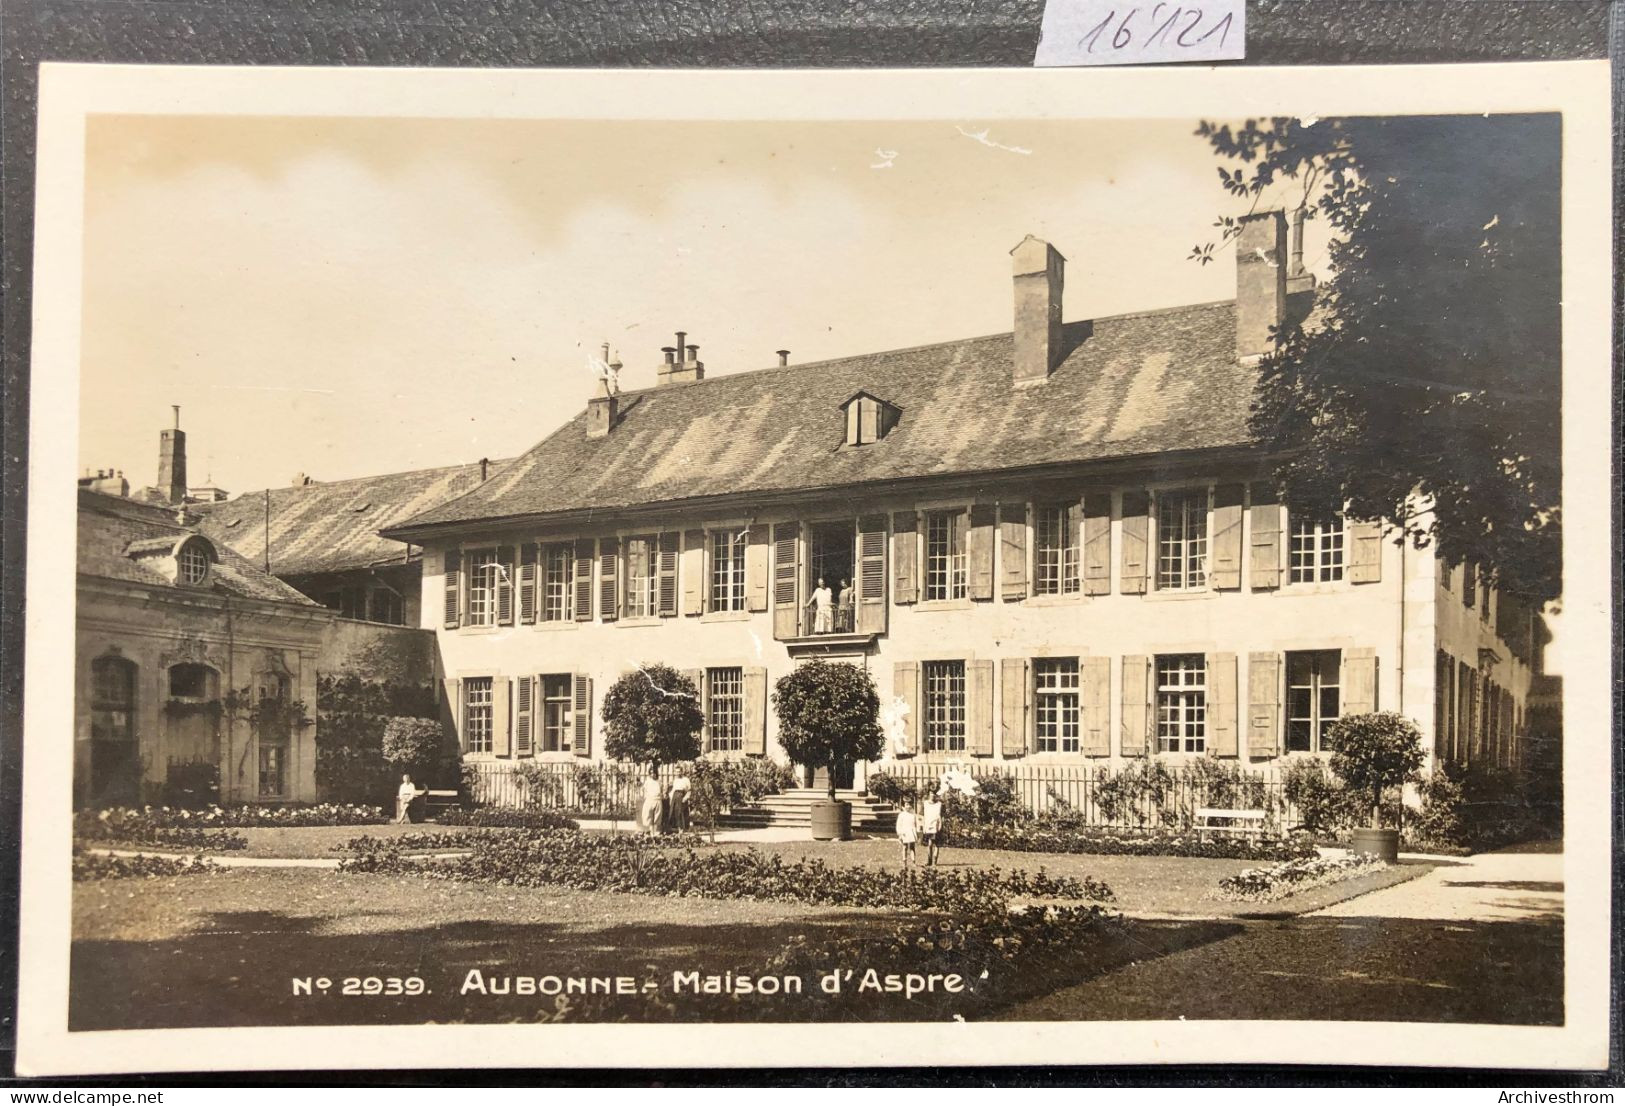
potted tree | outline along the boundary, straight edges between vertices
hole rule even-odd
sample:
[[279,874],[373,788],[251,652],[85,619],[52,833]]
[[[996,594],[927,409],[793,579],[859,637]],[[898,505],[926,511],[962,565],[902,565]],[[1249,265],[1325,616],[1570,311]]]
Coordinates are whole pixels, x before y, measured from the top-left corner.
[[1388,787],[1397,787],[1416,778],[1424,759],[1419,729],[1408,719],[1392,711],[1343,716],[1329,727],[1329,735],[1335,744],[1330,767],[1350,789],[1371,795],[1371,827],[1353,831],[1352,850],[1356,853],[1370,853],[1390,864],[1398,861],[1399,829],[1381,827],[1382,794]]
[[[605,752],[613,759],[647,766],[655,774],[661,766],[695,759],[701,754],[697,736],[703,724],[698,690],[691,679],[665,664],[642,665],[618,678],[605,695],[602,711],[606,731]],[[646,827],[640,806],[638,827]]]
[[792,761],[812,769],[827,768],[829,781],[828,799],[811,806],[812,836],[815,840],[845,840],[851,837],[852,804],[836,799],[836,781],[843,767],[879,757],[885,740],[878,721],[879,700],[868,671],[848,663],[811,660],[778,680],[771,697],[779,720],[779,739]]

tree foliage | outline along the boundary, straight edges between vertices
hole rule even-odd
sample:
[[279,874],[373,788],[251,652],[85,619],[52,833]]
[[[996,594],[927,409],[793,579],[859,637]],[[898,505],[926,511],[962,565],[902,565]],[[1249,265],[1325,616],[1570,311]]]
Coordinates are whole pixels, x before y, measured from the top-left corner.
[[701,754],[697,736],[703,724],[698,690],[691,679],[665,664],[644,665],[619,677],[605,695],[602,711],[606,730],[605,752],[614,759],[655,766],[694,759]]
[[418,774],[420,780],[435,768],[443,758],[446,739],[443,728],[437,720],[407,716],[394,716],[385,723],[382,738],[382,756],[398,769]]
[[[1537,602],[1560,594],[1560,324],[1559,179],[1560,119],[1550,115],[1250,120],[1240,127],[1203,122],[1197,132],[1227,164],[1219,169],[1223,189],[1254,206],[1275,205],[1281,193],[1330,225],[1329,278],[1319,289],[1313,315],[1288,316],[1275,351],[1263,359],[1251,429],[1276,457],[1276,474],[1287,502],[1319,511],[1347,504],[1351,516],[1392,520],[1421,548],[1433,542],[1447,562],[1474,561],[1501,587]],[[1223,241],[1238,230],[1233,216],[1216,221]],[[1198,245],[1191,256],[1210,261],[1214,247]],[[1431,512],[1418,514],[1414,492],[1431,502]]]
[[880,757],[885,739],[878,722],[879,700],[869,672],[852,664],[815,660],[805,663],[777,681],[772,697],[779,724],[779,740],[793,762],[816,769],[830,768],[830,796],[835,796],[835,767]]
[[1376,712],[1341,717],[1330,725],[1328,734],[1335,747],[1330,761],[1332,770],[1350,789],[1371,795],[1372,828],[1380,828],[1381,792],[1417,778],[1424,759],[1420,731],[1412,721],[1394,712]]

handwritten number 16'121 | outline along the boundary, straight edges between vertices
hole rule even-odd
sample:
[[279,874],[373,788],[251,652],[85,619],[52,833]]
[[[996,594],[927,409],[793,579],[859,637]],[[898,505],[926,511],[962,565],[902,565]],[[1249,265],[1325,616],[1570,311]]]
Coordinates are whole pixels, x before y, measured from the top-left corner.
[[[1172,13],[1164,17],[1161,13],[1171,6],[1166,3],[1158,3],[1151,10],[1148,21],[1152,27],[1151,34],[1138,44],[1143,50],[1161,42],[1165,45],[1170,42],[1179,47],[1190,49],[1198,48],[1215,34],[1219,35],[1218,48],[1222,49],[1232,24],[1233,14],[1228,12],[1220,20],[1198,37],[1192,38],[1205,15],[1201,8],[1172,7]],[[1112,49],[1121,50],[1135,44],[1135,36],[1130,24],[1143,9],[1137,7],[1131,9],[1119,20],[1115,9],[1081,38],[1079,44],[1087,43],[1086,53],[1092,53],[1115,22],[1117,26],[1108,39]]]

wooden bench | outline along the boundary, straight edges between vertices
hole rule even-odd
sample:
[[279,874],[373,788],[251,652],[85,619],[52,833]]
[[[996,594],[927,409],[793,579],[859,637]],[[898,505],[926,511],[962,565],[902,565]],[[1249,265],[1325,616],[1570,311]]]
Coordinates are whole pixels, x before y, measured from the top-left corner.
[[[1204,840],[1209,833],[1218,833],[1238,837],[1262,837],[1266,832],[1267,811],[1260,809],[1204,808],[1195,810],[1195,828]],[[1213,821],[1223,819],[1227,824],[1215,825]]]
[[425,792],[422,797],[425,818],[434,818],[444,811],[461,807],[462,801],[460,793],[455,790],[436,790],[432,789]]

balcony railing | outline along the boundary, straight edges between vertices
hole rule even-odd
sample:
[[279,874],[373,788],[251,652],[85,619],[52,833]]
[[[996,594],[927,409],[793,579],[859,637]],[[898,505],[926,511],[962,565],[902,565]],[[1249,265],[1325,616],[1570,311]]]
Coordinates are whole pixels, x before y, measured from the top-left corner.
[[828,609],[822,624],[814,607],[809,605],[802,608],[799,629],[799,636],[806,637],[854,633],[854,609],[849,606],[839,606]]

